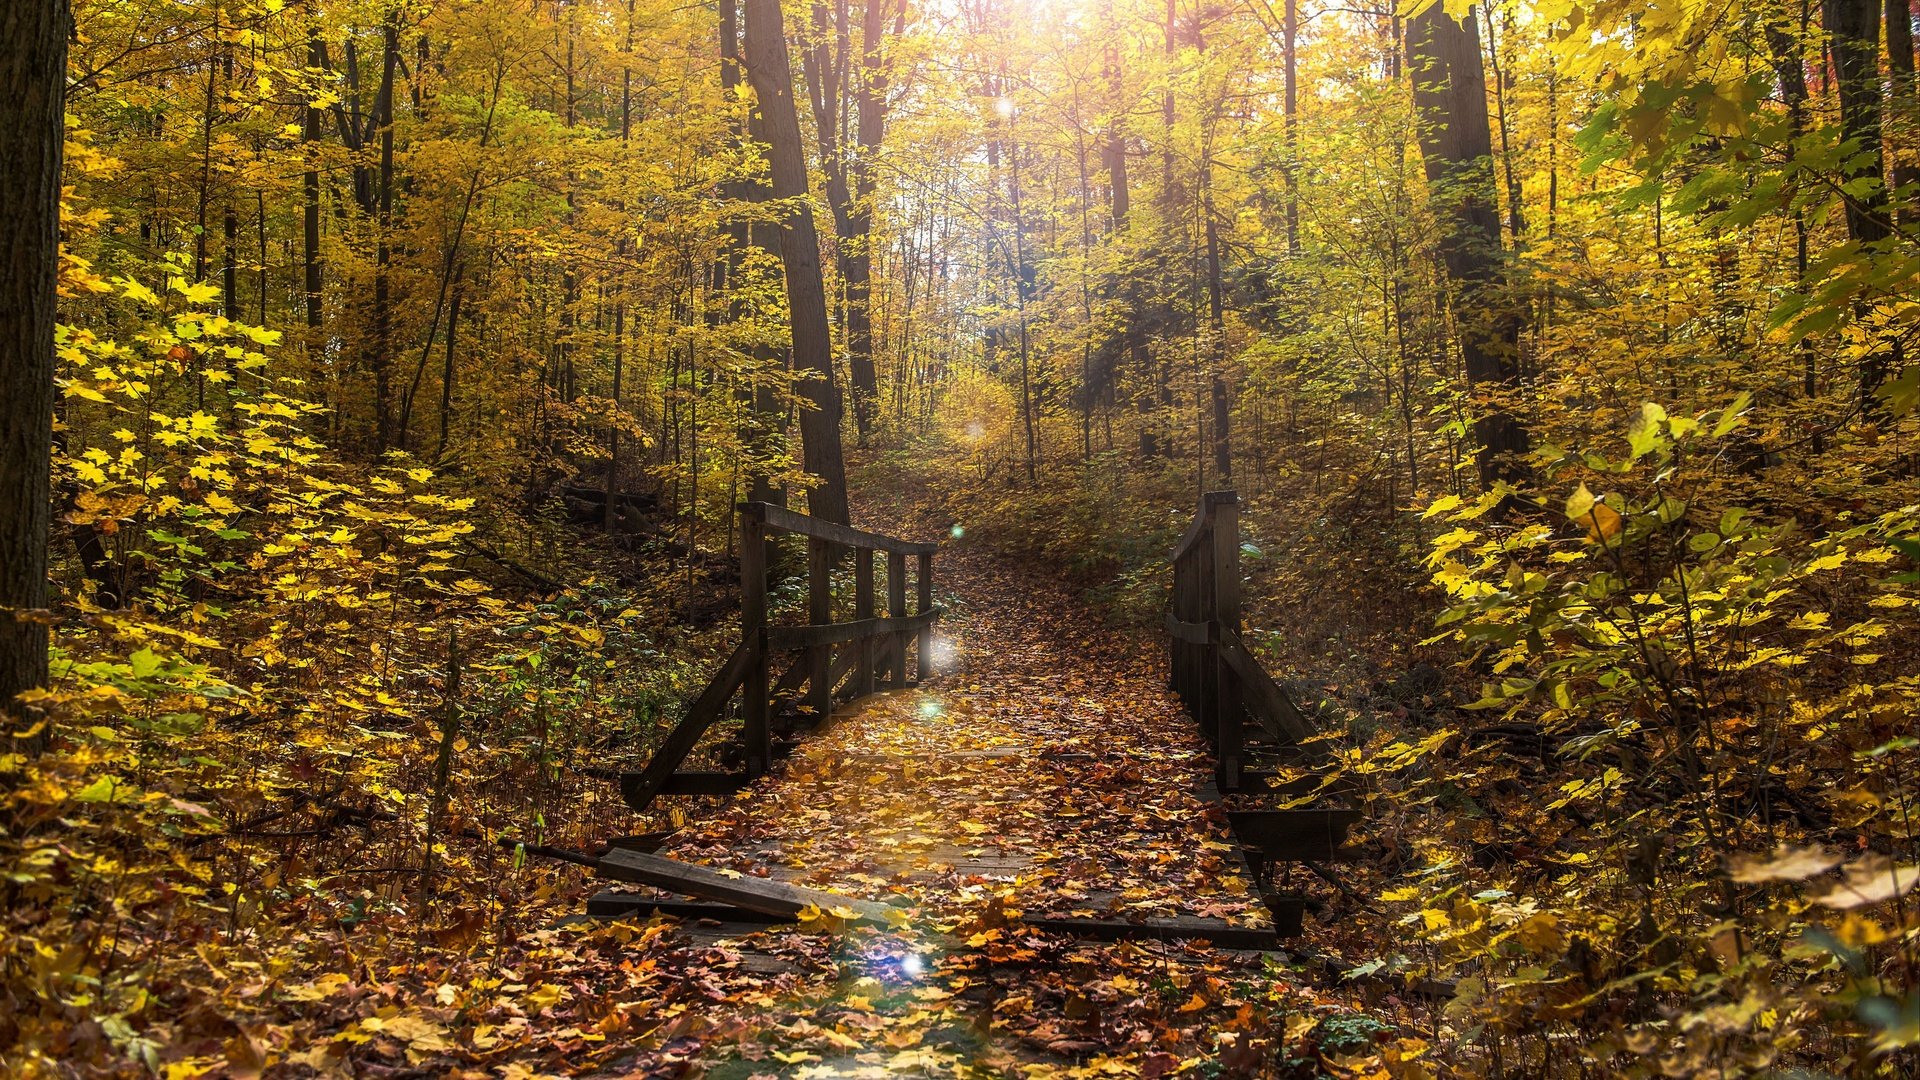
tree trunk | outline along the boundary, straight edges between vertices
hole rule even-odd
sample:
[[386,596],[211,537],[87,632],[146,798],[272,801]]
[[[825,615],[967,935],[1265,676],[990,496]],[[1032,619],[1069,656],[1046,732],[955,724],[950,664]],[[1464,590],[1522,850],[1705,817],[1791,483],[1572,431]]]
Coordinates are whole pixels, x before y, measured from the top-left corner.
[[[1475,15],[1471,8],[1460,22],[1448,16],[1438,4],[1406,22],[1407,50],[1420,129],[1419,140],[1430,191],[1445,230],[1440,252],[1455,288],[1454,315],[1469,384],[1478,389],[1508,389],[1518,384],[1518,313],[1503,292],[1500,228],[1491,158],[1491,133]],[[1474,428],[1479,443],[1478,464],[1483,484],[1519,479],[1526,473],[1522,457],[1530,445],[1527,432],[1500,401],[1484,402]]]
[[[890,5],[884,0],[867,0],[863,15],[861,81],[855,101],[857,116],[856,138],[858,150],[851,164],[853,201],[848,212],[848,233],[843,237],[841,269],[846,296],[847,349],[856,430],[864,444],[878,393],[870,307],[873,204],[876,187],[872,162],[882,143],[887,112],[888,73],[881,52]],[[905,26],[896,21],[896,38]]]
[[394,89],[398,60],[398,28],[391,16],[383,31],[383,73],[375,107],[380,149],[376,192],[377,210],[373,324],[373,343],[369,357],[375,380],[376,452],[383,452],[392,446],[393,407],[391,384],[391,330],[392,314],[390,273],[394,166]]
[[[1910,112],[1916,90],[1915,56],[1909,0],[1886,0],[1885,15],[1888,60],[1891,77],[1891,100]],[[1913,165],[1910,158],[1896,157],[1891,167],[1891,183],[1896,194],[1899,220],[1910,225],[1916,218],[1914,185],[1920,182],[1920,170]]]
[[[739,440],[748,453],[747,499],[785,506],[785,490],[775,485],[765,464],[771,455],[773,435],[782,428],[782,410],[775,387],[763,372],[781,359],[775,351],[756,340],[752,352],[758,363],[742,393],[743,417]],[[721,269],[725,282],[735,282],[745,263],[749,248],[777,255],[779,248],[778,232],[772,224],[735,217],[727,222],[728,250]],[[719,0],[721,83],[726,99],[733,100],[742,79],[740,53],[740,20],[737,0]],[[729,180],[724,192],[730,198],[762,203],[769,193],[759,180]],[[737,140],[764,143],[764,115],[757,105],[750,109],[744,126],[737,121],[733,133]],[[745,291],[735,287],[729,291],[728,316],[735,321],[747,317]],[[768,564],[777,562],[773,541],[768,540]]]
[[[0,230],[8,239],[5,258],[0,261],[0,402],[0,543],[0,714],[13,715],[16,695],[46,683],[49,628],[36,614],[48,607],[47,554],[50,517],[54,355],[66,59],[72,16],[66,0],[0,6],[0,161]],[[45,732],[25,743],[33,749],[46,744]],[[9,731],[25,731],[30,725],[9,722]]]
[[1297,44],[1298,22],[1298,0],[1284,0],[1283,21],[1284,110],[1283,115],[1283,137],[1286,164],[1284,169],[1286,197],[1285,217],[1288,254],[1296,257],[1301,251],[1299,231],[1298,166],[1297,156],[1298,132]]
[[[1881,8],[1880,0],[1826,0],[1823,18],[1830,37],[1844,139],[1854,147],[1849,160],[1866,162],[1849,172],[1848,181],[1866,180],[1865,188],[1844,194],[1845,216],[1850,240],[1870,245],[1893,235],[1885,182],[1885,151],[1882,129],[1882,98],[1879,67]],[[1875,395],[1899,360],[1897,343],[1873,352],[1861,362],[1858,379],[1864,411],[1871,416],[1885,415]]]
[[[321,110],[309,101],[303,111],[302,136],[307,167],[303,177],[304,306],[307,334],[306,346],[310,354],[321,348],[323,266],[321,253],[319,156],[321,136]],[[325,51],[320,32],[317,14],[317,0],[308,0],[308,66],[318,72],[326,67]]]
[[779,0],[744,0],[744,61],[767,125],[769,164],[774,198],[788,201],[793,208],[781,239],[791,330],[796,391],[810,406],[800,414],[804,466],[820,483],[808,492],[810,514],[842,525],[849,520],[847,487],[839,433],[840,405],[832,373],[831,342],[817,234],[807,199],[808,183],[805,155],[793,94],[792,74]]

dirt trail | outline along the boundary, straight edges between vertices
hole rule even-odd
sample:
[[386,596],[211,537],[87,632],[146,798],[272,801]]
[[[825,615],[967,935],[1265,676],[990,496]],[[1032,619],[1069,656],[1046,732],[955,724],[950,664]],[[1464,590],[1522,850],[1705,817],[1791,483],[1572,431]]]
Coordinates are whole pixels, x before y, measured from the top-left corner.
[[943,550],[936,569],[947,670],[921,687],[868,698],[804,741],[782,769],[676,835],[665,854],[909,905],[915,914],[905,928],[822,933],[821,925],[708,942],[720,962],[765,971],[765,985],[704,1015],[661,1028],[659,1048],[635,1064],[644,1073],[695,1063],[714,1074],[878,1075],[975,1069],[1159,1074],[1193,1053],[1218,1053],[1217,1032],[1254,1021],[1255,1006],[1276,991],[1259,977],[1260,959],[1184,942],[1088,944],[1031,930],[1012,916],[1205,916],[1252,927],[1270,924],[1226,838],[1224,819],[1198,794],[1212,766],[1200,738],[1168,692],[1148,642],[1098,627],[1062,584],[962,543]]

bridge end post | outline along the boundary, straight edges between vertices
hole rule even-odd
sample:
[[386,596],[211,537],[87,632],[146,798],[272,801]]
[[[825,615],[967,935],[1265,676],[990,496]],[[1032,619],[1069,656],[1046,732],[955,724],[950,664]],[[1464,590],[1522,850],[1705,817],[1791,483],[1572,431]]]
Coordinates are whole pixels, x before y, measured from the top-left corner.
[[[906,607],[906,557],[903,552],[888,551],[888,591],[889,617],[902,618],[908,614]],[[900,689],[906,684],[906,648],[908,635],[904,630],[890,634],[890,689]]]
[[[855,548],[855,609],[853,615],[854,620],[863,620],[875,617],[874,548]],[[866,696],[874,691],[874,666],[870,639],[863,639],[846,646],[857,651],[858,656],[853,668],[853,691],[856,696]]]
[[[924,615],[931,611],[933,606],[933,573],[934,553],[923,550],[918,556],[916,579],[917,602],[916,613]],[[923,683],[935,674],[935,663],[933,657],[934,621],[929,618],[919,629],[917,643],[917,679]]]
[[[819,538],[808,538],[809,574],[808,602],[810,623],[819,626],[832,623],[832,594],[831,573],[834,553],[832,542]],[[809,674],[807,700],[818,724],[824,724],[830,716],[832,705],[831,663],[833,646],[829,643],[810,645],[807,650]]]
[[767,530],[764,503],[747,503],[740,508],[740,546],[742,630],[743,641],[752,653],[742,685],[743,736],[747,773],[750,778],[763,775],[771,768],[770,708],[765,640],[767,571]]
[[1243,706],[1237,677],[1224,656],[1223,639],[1237,639],[1241,628],[1241,588],[1239,553],[1238,500],[1234,492],[1220,492],[1213,506],[1211,549],[1213,568],[1213,619],[1216,629],[1208,646],[1209,676],[1215,683],[1214,716],[1219,786],[1223,792],[1238,789],[1244,756]]

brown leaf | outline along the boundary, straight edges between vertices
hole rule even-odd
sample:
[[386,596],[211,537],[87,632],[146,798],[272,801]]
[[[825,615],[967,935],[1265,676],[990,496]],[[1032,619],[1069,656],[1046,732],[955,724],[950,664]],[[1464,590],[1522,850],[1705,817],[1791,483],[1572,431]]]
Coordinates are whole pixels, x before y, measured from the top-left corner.
[[1867,906],[1896,898],[1911,890],[1920,879],[1920,866],[1896,865],[1885,855],[1871,854],[1856,861],[1845,868],[1843,880],[1827,891],[1810,897],[1815,902],[1828,907],[1844,910]]
[[1840,863],[1840,857],[1817,846],[1795,847],[1783,844],[1769,857],[1735,855],[1729,861],[1729,874],[1735,882],[1754,884],[1775,881],[1798,881],[1813,877],[1832,869]]

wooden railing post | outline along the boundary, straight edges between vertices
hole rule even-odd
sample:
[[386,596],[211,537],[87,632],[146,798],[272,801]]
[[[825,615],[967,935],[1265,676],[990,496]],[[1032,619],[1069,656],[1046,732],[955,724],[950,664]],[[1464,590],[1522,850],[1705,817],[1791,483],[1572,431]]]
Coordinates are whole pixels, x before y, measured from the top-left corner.
[[[874,548],[857,548],[855,552],[855,610],[852,618],[859,620],[875,617]],[[847,647],[858,651],[853,670],[854,692],[858,697],[873,693],[874,686],[872,653],[869,640],[851,642]]]
[[[916,580],[917,598],[916,614],[926,614],[933,608],[933,553],[923,552],[918,555]],[[934,632],[933,622],[929,621],[920,626],[917,642],[917,678],[922,684],[934,675],[935,665],[932,657]]]
[[740,545],[742,626],[743,644],[751,653],[742,686],[743,707],[742,711],[746,772],[750,778],[766,774],[771,765],[770,707],[766,647],[767,532],[763,504],[749,503],[742,507]]
[[[1207,529],[1196,549],[1196,560],[1200,568],[1198,587],[1199,622],[1212,626],[1215,615],[1215,572],[1213,539],[1216,519],[1213,495],[1209,492],[1203,499],[1202,511],[1207,523]],[[1210,638],[1208,643],[1197,647],[1197,676],[1199,684],[1199,720],[1209,739],[1217,740],[1217,723],[1218,685],[1216,675],[1217,648]]]
[[[828,541],[817,538],[808,538],[809,580],[808,601],[809,621],[814,625],[824,625],[832,622],[832,598],[831,575],[834,546]],[[820,644],[809,647],[807,652],[810,675],[807,700],[814,713],[816,723],[824,723],[831,712],[831,676],[832,644]]]
[[1240,631],[1241,607],[1238,513],[1237,496],[1232,492],[1221,492],[1215,502],[1210,552],[1213,569],[1213,621],[1218,630],[1210,647],[1215,694],[1214,703],[1219,786],[1224,792],[1238,789],[1244,754],[1240,694],[1235,674],[1223,655],[1221,636],[1229,633],[1236,640]]
[[[906,558],[904,553],[889,551],[888,556],[888,589],[889,615],[893,617],[903,617],[907,615],[905,570]],[[904,687],[906,680],[906,645],[908,634],[904,632],[896,632],[890,635],[890,685],[894,690]]]

